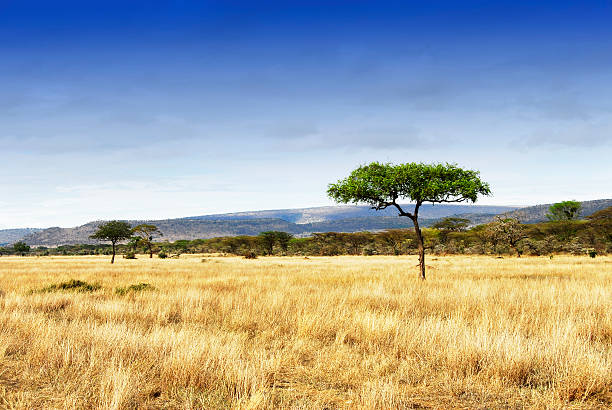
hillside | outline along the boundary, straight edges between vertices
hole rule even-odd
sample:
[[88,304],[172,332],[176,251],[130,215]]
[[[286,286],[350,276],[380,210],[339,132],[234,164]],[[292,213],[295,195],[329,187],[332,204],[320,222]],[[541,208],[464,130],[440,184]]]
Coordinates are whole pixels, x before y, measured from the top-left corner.
[[24,228],[20,229],[8,229],[0,230],[0,246],[4,246],[18,241],[30,234],[41,231],[41,229],[35,228]]
[[[543,204],[539,205],[521,208],[503,214],[509,217],[513,217],[518,219],[524,223],[535,223],[547,221],[546,215],[551,204]],[[588,216],[598,211],[612,206],[612,199],[601,199],[581,202],[582,208],[581,207],[580,217],[583,218]]]
[[[333,206],[292,209],[269,210],[206,215],[189,217],[184,219],[223,220],[237,220],[271,218],[276,218],[299,224],[313,223],[352,218],[373,217],[397,217],[397,209],[391,208],[377,211],[368,206],[348,205],[346,206]],[[499,206],[452,204],[423,204],[419,212],[420,217],[427,219],[436,219],[452,215],[465,213],[478,214],[498,214],[515,210],[518,207],[506,206]],[[414,205],[402,204],[407,209],[411,209]]]
[[[285,231],[298,236],[306,236],[316,232],[326,232],[330,231],[343,232],[372,231],[388,229],[413,227],[410,219],[398,217],[395,209],[376,211],[367,206],[331,206],[310,208],[259,211],[197,216],[186,218],[146,221],[127,221],[134,225],[145,222],[156,224],[163,233],[166,240],[209,238],[223,236],[254,235],[267,230]],[[31,246],[56,246],[83,243],[97,243],[89,238],[101,222],[97,221],[73,228],[54,227],[31,233],[18,239],[22,239]],[[497,206],[425,204],[421,209],[420,216],[424,227],[430,224],[436,219],[464,212],[494,214],[516,209],[517,207]]]

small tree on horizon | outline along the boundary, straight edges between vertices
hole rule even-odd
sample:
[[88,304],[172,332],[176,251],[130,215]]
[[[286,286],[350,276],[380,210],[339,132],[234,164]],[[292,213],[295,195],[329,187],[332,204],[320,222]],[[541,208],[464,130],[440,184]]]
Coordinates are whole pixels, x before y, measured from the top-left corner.
[[102,241],[109,241],[112,245],[112,255],[111,264],[114,263],[116,252],[116,244],[121,241],[129,239],[132,235],[132,230],[130,225],[126,222],[114,220],[101,224],[97,229],[97,230],[90,238]]
[[19,241],[13,244],[13,248],[14,252],[20,254],[21,256],[25,256],[25,254],[30,252],[31,249],[29,245],[22,241]]
[[549,213],[545,216],[551,221],[563,221],[574,220],[578,219],[580,213],[581,207],[581,203],[577,201],[572,200],[568,201],[564,201],[554,204],[549,207]]
[[[391,206],[395,207],[399,212],[399,216],[405,216],[411,219],[414,225],[419,255],[420,278],[425,280],[425,251],[423,237],[418,221],[418,213],[421,206],[424,202],[437,203],[454,203],[467,201],[476,202],[479,195],[490,195],[491,191],[489,185],[481,180],[477,171],[463,169],[454,164],[440,164],[408,163],[396,165],[388,163],[373,162],[357,168],[346,178],[328,186],[327,195],[338,203],[365,203],[377,210],[381,210]],[[406,199],[415,203],[412,213],[407,211],[396,201],[401,199]]]
[[157,226],[150,224],[140,224],[133,228],[132,231],[133,234],[140,239],[140,243],[148,250],[150,258],[154,257],[153,256],[153,239],[157,236],[163,236],[162,232],[158,228]]
[[448,238],[449,233],[454,232],[462,232],[466,230],[470,223],[470,220],[468,219],[456,217],[445,217],[434,223],[431,227],[439,231],[442,243],[446,243]]

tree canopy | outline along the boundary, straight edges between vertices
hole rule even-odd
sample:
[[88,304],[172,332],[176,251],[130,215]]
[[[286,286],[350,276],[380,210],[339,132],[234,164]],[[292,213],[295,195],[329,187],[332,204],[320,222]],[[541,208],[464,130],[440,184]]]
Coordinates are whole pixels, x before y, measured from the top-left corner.
[[468,219],[456,217],[445,217],[432,225],[432,229],[433,228],[444,231],[453,232],[461,232],[466,230],[470,223],[470,220]]
[[420,204],[427,202],[436,203],[448,203],[469,201],[476,202],[478,195],[489,195],[491,191],[488,184],[480,180],[479,171],[467,170],[463,169],[454,164],[440,164],[408,163],[396,165],[388,163],[374,162],[356,169],[346,178],[328,186],[328,195],[336,201],[343,203],[366,203],[378,210],[393,206],[397,207],[401,214],[406,213],[398,207],[398,200],[407,200]]
[[581,202],[570,200],[572,201],[564,201],[554,204],[549,207],[549,213],[545,216],[551,221],[561,221],[574,220],[578,219],[581,208]]
[[140,224],[132,229],[132,233],[139,239],[139,243],[143,244],[147,249],[149,253],[151,259],[153,255],[153,240],[155,236],[164,236],[158,228],[158,227],[152,224]]

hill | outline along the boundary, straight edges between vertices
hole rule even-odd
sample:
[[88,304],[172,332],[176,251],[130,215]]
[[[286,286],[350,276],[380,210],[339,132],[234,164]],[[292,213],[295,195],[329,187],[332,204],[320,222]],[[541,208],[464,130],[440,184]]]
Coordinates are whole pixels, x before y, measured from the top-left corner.
[[[164,240],[172,241],[182,239],[203,239],[222,236],[255,235],[261,232],[272,230],[289,232],[297,236],[306,236],[316,232],[325,232],[332,231],[341,232],[374,231],[388,229],[413,227],[409,218],[399,218],[395,209],[376,211],[367,206],[330,206],[310,208],[271,210],[195,216],[186,218],[146,221],[131,220],[132,226],[144,222],[156,224],[164,235]],[[31,233],[20,238],[32,246],[46,246],[50,247],[82,243],[97,243],[89,238],[101,221],[96,221],[72,228],[54,227]],[[495,214],[516,209],[516,207],[497,206],[425,204],[419,213],[424,227],[437,219],[463,212]]]
[[[333,206],[292,209],[269,210],[194,216],[184,219],[223,220],[237,220],[271,218],[276,218],[299,224],[303,224],[353,218],[370,217],[397,217],[397,210],[393,208],[377,211],[368,206],[349,205],[347,206]],[[471,205],[454,204],[423,204],[419,212],[420,217],[427,219],[436,219],[452,215],[465,213],[478,214],[498,214],[515,210],[519,207],[506,206]],[[409,209],[413,206],[404,204]]]
[[[524,223],[534,223],[543,222],[548,220],[546,216],[549,208],[552,204],[542,204],[540,205],[526,207],[503,213],[509,217],[513,217],[518,219]],[[585,201],[581,202],[582,208],[581,207],[580,217],[584,218],[598,211],[612,206],[612,199],[602,199],[598,200]]]
[[14,243],[22,239],[27,235],[41,231],[43,229],[33,228],[23,228],[21,229],[8,229],[0,230],[0,246],[3,246]]

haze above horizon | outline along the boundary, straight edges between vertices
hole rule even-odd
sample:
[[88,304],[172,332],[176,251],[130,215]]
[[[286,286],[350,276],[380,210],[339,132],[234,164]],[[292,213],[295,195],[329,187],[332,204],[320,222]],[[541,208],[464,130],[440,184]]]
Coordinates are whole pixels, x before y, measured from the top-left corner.
[[72,226],[99,219],[159,219],[263,209],[284,209],[331,205],[325,194],[327,184],[347,175],[355,166],[372,161],[409,162],[450,162],[481,171],[482,178],[491,184],[494,196],[478,201],[483,205],[533,205],[570,199],[587,200],[612,197],[612,99],[612,5],[609,1],[501,2],[466,1],[416,2],[322,1],[275,2],[160,1],[48,2],[26,0],[0,3],[0,141],[3,178],[0,182],[0,228]]

